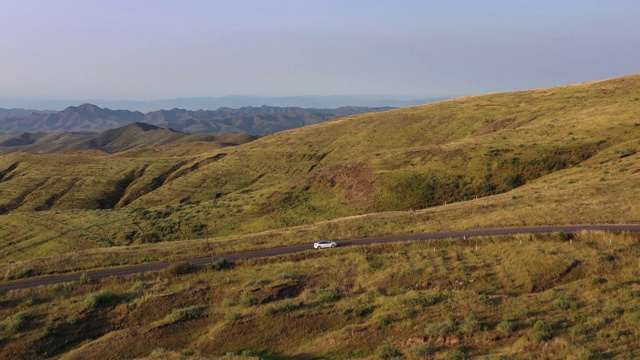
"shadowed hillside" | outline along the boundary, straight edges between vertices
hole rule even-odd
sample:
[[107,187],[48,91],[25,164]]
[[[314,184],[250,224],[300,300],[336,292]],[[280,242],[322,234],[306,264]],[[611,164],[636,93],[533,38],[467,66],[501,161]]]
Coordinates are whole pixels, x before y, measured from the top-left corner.
[[27,117],[33,114],[40,114],[51,113],[54,111],[43,111],[24,109],[20,108],[6,109],[0,108],[0,120],[10,118],[14,118]]
[[6,154],[14,152],[26,152],[43,154],[79,150],[99,150],[110,153],[114,153],[136,148],[151,147],[177,143],[202,142],[211,142],[209,148],[214,148],[237,145],[254,140],[253,136],[246,134],[228,134],[224,135],[204,134],[191,135],[170,129],[165,129],[152,125],[137,122],[119,128],[105,131],[101,133],[81,132],[26,133],[0,136],[0,154]]

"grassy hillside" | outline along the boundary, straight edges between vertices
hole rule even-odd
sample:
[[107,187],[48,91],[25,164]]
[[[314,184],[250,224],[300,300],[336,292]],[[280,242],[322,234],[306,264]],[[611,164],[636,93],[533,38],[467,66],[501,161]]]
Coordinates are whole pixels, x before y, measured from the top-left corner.
[[17,152],[23,152],[43,154],[66,152],[77,150],[99,150],[109,153],[114,153],[137,148],[157,147],[188,142],[211,142],[210,148],[216,148],[245,143],[255,139],[249,134],[229,134],[223,135],[203,134],[193,135],[177,132],[171,129],[165,129],[144,123],[133,123],[119,128],[107,130],[101,133],[82,132],[25,133],[9,135],[0,135],[0,154],[7,154]]
[[412,243],[317,251],[271,259],[244,261],[197,269],[177,265],[163,272],[95,282],[88,280],[57,286],[13,292],[0,296],[0,357],[16,359],[60,358],[64,359],[191,358],[340,359],[352,358],[457,359],[472,358],[497,359],[574,359],[635,358],[639,356],[640,289],[639,271],[640,238],[624,234],[582,233],[572,238],[564,234]]
[[[140,244],[210,237],[232,236],[312,224],[355,215],[436,208],[438,215],[452,203],[483,197],[485,205],[498,199],[491,196],[516,189],[518,200],[509,205],[509,212],[504,214],[505,205],[473,211],[501,213],[489,221],[464,214],[449,225],[447,218],[426,225],[421,222],[383,227],[363,225],[317,235],[354,236],[419,229],[458,228],[481,222],[486,226],[554,222],[587,222],[591,216],[603,222],[619,222],[623,219],[638,219],[636,204],[611,194],[637,192],[637,150],[640,145],[640,76],[634,75],[600,82],[538,90],[468,97],[424,106],[356,116],[268,136],[244,145],[222,149],[193,148],[189,145],[151,150],[134,150],[114,155],[82,152],[48,155],[13,154],[0,157],[0,209],[9,216],[0,217],[5,232],[0,257],[7,260],[26,259],[56,248],[59,252],[116,245]],[[596,205],[590,198],[576,212],[555,215],[544,208],[533,216],[528,215],[538,206],[537,197],[549,195],[562,188],[558,196],[569,199],[569,204],[558,204],[558,198],[547,196],[560,209],[573,209],[585,193],[604,199]],[[307,241],[296,237],[281,239],[276,241]]]
[[[640,78],[639,74],[600,82],[537,90],[477,96],[382,113],[355,116],[264,137],[242,145],[221,148],[199,141],[107,154],[93,150],[45,155],[18,153],[0,156],[0,275],[6,279],[194,257],[289,244],[308,244],[317,239],[346,239],[378,235],[523,225],[585,223],[638,223],[640,219]],[[640,237],[631,234],[584,233],[573,236],[562,234],[411,243],[316,251],[276,258],[215,264],[203,270],[177,264],[166,271],[98,282],[85,279],[76,283],[0,293],[0,358],[290,359],[402,358],[569,359],[630,358],[640,357],[637,324],[640,315]]]

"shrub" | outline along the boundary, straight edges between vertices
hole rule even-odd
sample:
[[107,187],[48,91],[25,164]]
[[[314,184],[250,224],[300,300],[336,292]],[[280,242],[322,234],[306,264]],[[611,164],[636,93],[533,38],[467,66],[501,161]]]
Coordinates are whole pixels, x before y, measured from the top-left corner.
[[331,302],[339,300],[342,296],[341,292],[337,290],[323,290],[319,292],[318,299],[321,302]]
[[416,347],[412,348],[410,352],[414,357],[423,358],[433,356],[435,353],[435,351],[427,346],[423,345],[417,345]]
[[567,329],[569,326],[567,319],[563,318],[555,317],[552,326],[552,328],[559,329]]
[[363,317],[368,315],[372,313],[373,311],[373,307],[368,307],[356,306],[353,311],[354,315],[358,316],[359,317]]
[[177,276],[187,274],[193,271],[193,267],[191,264],[184,262],[183,263],[179,263],[173,264],[166,268],[164,272],[168,276]]
[[495,303],[494,299],[490,297],[490,296],[486,294],[482,294],[479,298],[479,301],[485,305],[489,306],[493,306]]
[[551,339],[552,338],[551,333],[551,325],[546,322],[547,321],[541,320],[537,320],[539,321],[536,321],[533,327],[533,331],[532,335],[533,339],[540,341],[546,341]]
[[570,333],[572,336],[577,337],[583,336],[588,333],[587,332],[582,326],[578,325],[571,328]]
[[475,267],[472,265],[470,265],[463,263],[461,264],[460,264],[458,268],[462,271],[465,272],[469,272],[475,270]]
[[225,319],[234,322],[241,319],[242,317],[242,315],[240,313],[232,311],[225,314]]
[[242,297],[240,303],[244,306],[246,307],[258,305],[259,301],[257,297],[253,295],[246,292],[243,292]]
[[392,345],[390,344],[384,344],[379,347],[377,351],[378,355],[380,358],[387,359],[397,357],[401,355],[400,351]]
[[182,355],[186,356],[190,356],[197,355],[198,353],[198,352],[192,349],[186,348],[188,349],[183,349],[181,352]]
[[9,317],[8,320],[6,327],[10,330],[16,332],[23,330],[26,326],[28,319],[28,314],[27,314],[23,312],[19,312]]
[[496,329],[500,332],[506,335],[507,335],[514,331],[515,329],[515,324],[511,321],[507,319],[503,319],[497,326]]
[[447,352],[445,356],[445,359],[450,360],[462,360],[467,359],[467,356],[462,350],[456,349]]
[[143,281],[138,281],[131,287],[131,291],[138,293],[138,294],[149,288],[150,288],[150,284],[147,283]]
[[563,309],[565,310],[570,309],[575,307],[571,299],[564,297],[562,297],[557,300],[556,305],[558,308]]
[[161,347],[158,347],[154,349],[153,350],[151,354],[152,355],[161,355],[166,353],[166,349]]
[[223,258],[212,263],[211,268],[211,269],[215,271],[219,271],[233,268],[235,266],[235,262]]
[[173,323],[178,322],[184,322],[195,319],[199,318],[203,313],[207,306],[199,305],[194,306],[183,308],[173,310],[169,315],[167,315],[166,319]]
[[95,293],[91,293],[86,297],[85,302],[88,306],[95,307],[107,304],[113,300],[116,296],[109,290],[102,290]]
[[299,307],[299,305],[295,305],[291,299],[287,299],[283,300],[278,308],[278,311],[281,312],[286,313],[291,312],[295,310]]
[[563,231],[559,231],[561,232],[556,233],[556,239],[559,241],[565,242],[570,240],[574,237],[572,233],[566,233]]
[[428,293],[418,293],[417,296],[412,297],[406,300],[406,303],[410,305],[416,306],[420,306],[425,307],[435,305],[438,301],[438,297]]
[[81,284],[87,284],[91,282],[91,280],[89,276],[86,272],[83,272],[81,275],[79,280]]
[[427,336],[443,336],[455,332],[457,328],[457,324],[455,320],[451,319],[446,321],[432,323],[427,326],[426,332]]
[[472,335],[477,332],[481,329],[481,324],[475,314],[473,314],[469,316],[460,324],[459,329],[460,332],[465,335]]
[[265,313],[269,315],[273,315],[278,313],[278,309],[275,307],[271,305],[265,308]]
[[600,261],[607,262],[611,262],[615,260],[615,256],[611,254],[600,254],[599,257]]
[[592,284],[597,285],[602,284],[607,282],[607,279],[605,278],[595,276],[595,277],[592,278]]
[[21,304],[28,307],[32,306],[38,302],[37,299],[32,296],[27,296],[21,303]]
[[27,269],[21,268],[17,268],[19,269],[10,269],[5,276],[6,280],[10,280],[23,278],[41,275],[42,271],[40,269],[26,268]]
[[228,298],[224,298],[222,301],[222,305],[226,307],[230,307],[235,305],[235,303],[233,299]]
[[385,314],[381,316],[380,317],[378,320],[379,325],[383,327],[386,326],[390,325],[392,322],[392,320],[390,316],[386,314]]

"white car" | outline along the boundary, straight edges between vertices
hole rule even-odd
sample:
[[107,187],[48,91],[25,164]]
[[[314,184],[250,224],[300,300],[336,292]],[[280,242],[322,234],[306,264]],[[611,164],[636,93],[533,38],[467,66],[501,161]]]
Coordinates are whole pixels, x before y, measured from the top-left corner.
[[315,242],[313,246],[315,248],[313,249],[332,248],[337,247],[337,243],[332,241],[318,241],[320,242]]

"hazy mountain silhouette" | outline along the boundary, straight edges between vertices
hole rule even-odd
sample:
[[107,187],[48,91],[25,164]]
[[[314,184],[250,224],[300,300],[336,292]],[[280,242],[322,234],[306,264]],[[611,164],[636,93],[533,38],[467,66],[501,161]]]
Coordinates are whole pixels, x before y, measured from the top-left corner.
[[135,122],[142,122],[193,134],[202,133],[228,134],[233,133],[246,133],[256,135],[262,135],[322,122],[341,117],[362,113],[384,111],[392,109],[388,107],[344,107],[332,109],[263,106],[259,107],[245,107],[237,109],[223,108],[216,110],[188,110],[175,108],[171,110],[159,110],[144,114],[138,111],[120,110],[112,110],[89,104],[69,107],[59,112],[49,113],[38,113],[34,112],[27,116],[14,116],[0,120],[0,133],[11,134],[26,132],[85,131],[97,132],[120,127]]
[[387,95],[345,95],[323,96],[315,95],[275,97],[231,95],[232,96],[178,98],[145,101],[125,100],[86,99],[66,100],[0,99],[0,107],[19,107],[31,109],[39,109],[62,110],[72,104],[91,103],[104,108],[137,110],[143,112],[177,108],[191,110],[213,110],[221,107],[238,108],[250,106],[255,107],[260,107],[264,105],[282,107],[323,108],[335,108],[348,106],[371,107],[403,107],[420,105],[447,99],[447,97],[431,98],[420,98],[398,97]]

